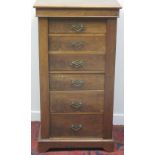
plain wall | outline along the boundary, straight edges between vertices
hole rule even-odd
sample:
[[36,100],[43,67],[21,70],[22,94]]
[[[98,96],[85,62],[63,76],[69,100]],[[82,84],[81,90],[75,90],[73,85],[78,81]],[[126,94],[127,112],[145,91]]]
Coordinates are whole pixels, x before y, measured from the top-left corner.
[[[122,8],[120,11],[120,18],[118,18],[117,31],[117,38],[116,55],[116,59],[115,78],[114,105],[114,114],[113,123],[116,124],[124,124],[124,77],[124,51],[124,13]],[[33,121],[40,120],[40,106],[39,87],[39,65],[38,46],[38,20],[36,16],[35,18],[35,10],[36,9],[32,8],[32,12],[31,29],[31,120]],[[123,5],[123,0],[119,0],[120,4]],[[32,3],[32,7],[34,3],[34,1],[33,0]]]

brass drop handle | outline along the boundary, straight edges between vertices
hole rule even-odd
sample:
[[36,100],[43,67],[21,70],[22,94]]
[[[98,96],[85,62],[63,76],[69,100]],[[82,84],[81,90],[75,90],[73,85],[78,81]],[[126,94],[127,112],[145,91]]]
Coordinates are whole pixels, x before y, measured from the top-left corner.
[[72,68],[78,69],[83,67],[84,63],[84,61],[82,60],[76,60],[72,61],[70,65],[71,65]]
[[79,88],[83,86],[84,86],[84,81],[82,80],[72,80],[71,83],[72,87]]
[[79,110],[82,106],[82,102],[80,101],[72,101],[71,105],[70,106],[75,110]]
[[81,50],[83,47],[84,49],[85,43],[84,41],[71,41],[73,42],[69,42],[69,47],[70,45],[72,49],[73,48],[75,50]]
[[78,131],[82,128],[82,124],[73,124],[72,123],[71,128],[73,131]]
[[81,23],[73,23],[75,24],[71,24],[71,30],[72,30],[76,32],[80,32],[84,31],[85,28],[83,24]]

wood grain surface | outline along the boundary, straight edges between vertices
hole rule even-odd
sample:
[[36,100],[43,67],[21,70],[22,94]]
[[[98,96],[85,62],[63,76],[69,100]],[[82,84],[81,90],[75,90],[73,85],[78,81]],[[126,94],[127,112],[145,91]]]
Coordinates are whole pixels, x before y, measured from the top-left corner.
[[34,5],[35,8],[121,8],[120,4],[115,0],[83,0],[85,1],[81,0],[73,0],[75,1],[69,0],[62,0],[64,1],[60,0],[55,1],[49,0],[37,0],[35,4]]
[[37,8],[36,11],[36,16],[41,17],[60,17],[58,18],[62,17],[69,18],[67,17],[71,18],[72,17],[77,18],[82,17],[86,18],[91,17],[91,18],[97,17],[106,18],[104,19],[109,18],[115,18],[119,16],[119,10],[118,8],[114,9],[114,8],[105,9],[101,9],[87,8],[88,9],[83,8],[79,8],[75,9],[71,8],[70,9],[58,8]]
[[73,18],[63,19],[64,18],[60,19],[54,18],[56,19],[49,19],[49,32],[50,34],[54,33],[59,34],[73,34],[71,33],[80,34],[88,34],[86,33],[95,34],[106,33],[106,20],[100,19],[88,19],[90,18],[84,19],[77,19]]
[[[104,90],[104,74],[51,74],[49,75],[50,81],[50,90],[57,91],[75,90]],[[79,86],[76,86],[72,84],[78,82],[76,81],[81,81],[84,83]],[[77,85],[79,85],[78,83]]]
[[42,138],[48,138],[49,136],[49,125],[50,127],[49,120],[49,84],[48,67],[48,19],[46,18],[39,18],[39,58],[40,76],[40,94],[41,112],[41,132]]
[[[102,90],[94,91],[95,90],[91,91],[51,91],[50,94],[50,111],[53,113],[102,113],[104,110],[104,91]],[[80,104],[79,108],[73,108],[75,107],[71,105],[77,105],[75,104]]]
[[52,71],[104,71],[105,67],[105,54],[101,53],[99,53],[93,54],[96,52],[78,53],[73,52],[67,53],[68,52],[64,53],[63,52],[61,53],[53,53],[55,54],[50,53],[49,56],[49,70]]
[[[91,115],[71,114],[52,114],[51,117],[51,126],[52,124],[51,133],[51,137],[70,137],[74,138],[75,137],[101,137],[103,136],[102,129],[103,131],[102,125],[103,127],[102,120],[103,119],[102,115],[98,114],[94,115],[89,114]],[[77,125],[82,125],[82,126],[78,131],[74,131],[71,127],[73,126],[71,125],[79,126]],[[95,122],[95,126],[94,124]]]
[[75,35],[72,34],[68,35],[64,35],[58,34],[56,35],[50,35],[49,38],[49,51],[105,51],[106,42],[105,41],[106,38],[105,35],[81,35],[83,34]]
[[107,23],[107,50],[108,52],[106,54],[106,64],[105,85],[104,90],[105,88],[105,96],[104,100],[105,110],[106,108],[103,118],[104,116],[104,128],[105,138],[112,138],[112,134],[113,116],[113,111],[114,93],[114,83],[115,65],[115,61],[116,43],[116,19],[109,19]]

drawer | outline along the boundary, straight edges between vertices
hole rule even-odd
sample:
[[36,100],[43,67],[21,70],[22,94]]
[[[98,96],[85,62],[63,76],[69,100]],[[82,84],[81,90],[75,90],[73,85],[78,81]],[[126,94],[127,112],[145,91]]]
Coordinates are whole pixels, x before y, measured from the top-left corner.
[[103,137],[102,129],[103,121],[103,115],[97,114],[91,115],[93,114],[86,114],[88,115],[80,114],[74,114],[76,115],[70,114],[52,114],[51,117],[51,137],[88,137]]
[[49,51],[75,51],[77,53],[79,51],[96,51],[105,52],[106,41],[105,40],[105,35],[95,35],[95,36],[88,34],[90,35],[50,35],[49,38]]
[[85,112],[90,113],[88,112],[95,113],[102,113],[104,108],[104,91],[100,90],[98,91],[55,91],[51,91],[50,94],[50,111],[53,113],[70,113],[74,112],[78,113],[81,112]]
[[81,70],[82,71],[86,70],[87,71],[104,71],[105,67],[105,55],[101,53],[95,53],[97,54],[91,53],[86,53],[78,54],[74,53],[70,54],[56,53],[58,54],[54,53],[56,54],[49,54],[49,67],[50,71],[60,71],[58,70],[65,71],[77,71]]
[[92,19],[91,20],[89,19],[75,19],[77,20],[73,19],[50,19],[49,22],[49,33],[59,33],[63,34],[68,33],[106,33],[106,24],[105,20],[101,19],[94,19],[96,20]]
[[103,90],[104,88],[104,74],[50,74],[50,90],[62,90],[60,91],[69,90]]

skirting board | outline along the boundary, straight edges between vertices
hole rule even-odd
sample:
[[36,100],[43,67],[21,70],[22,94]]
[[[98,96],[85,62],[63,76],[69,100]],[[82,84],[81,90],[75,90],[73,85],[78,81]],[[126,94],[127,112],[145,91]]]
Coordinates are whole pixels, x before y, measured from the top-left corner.
[[[119,114],[115,113],[113,116],[113,124],[116,125],[124,125],[124,114]],[[40,111],[31,111],[31,121],[40,121]]]

